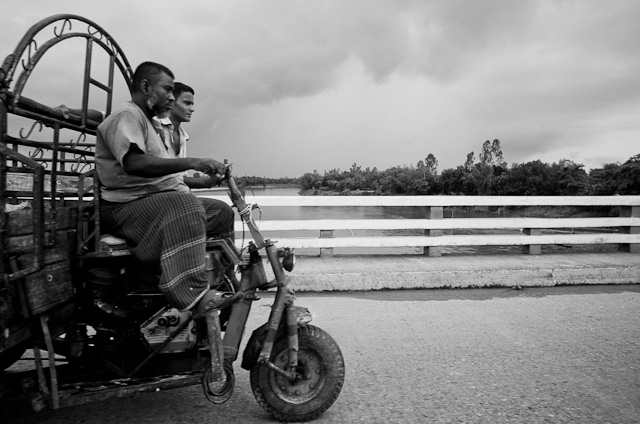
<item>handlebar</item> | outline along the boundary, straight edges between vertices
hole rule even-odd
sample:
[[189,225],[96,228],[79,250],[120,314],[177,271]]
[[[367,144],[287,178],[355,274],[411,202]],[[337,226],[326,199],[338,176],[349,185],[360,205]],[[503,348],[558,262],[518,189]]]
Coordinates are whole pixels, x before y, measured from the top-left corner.
[[260,248],[265,246],[265,241],[253,219],[251,213],[253,207],[247,204],[231,173],[231,166],[225,158],[224,164],[228,165],[225,173],[225,177],[229,190],[229,195],[232,202],[240,214],[242,220],[248,227],[256,245]]
[[283,259],[281,264],[277,258],[278,253],[276,251],[273,243],[269,240],[265,240],[254,221],[251,213],[252,209],[257,207],[257,205],[248,205],[231,174],[231,167],[225,159],[225,165],[227,165],[225,176],[229,190],[229,195],[233,204],[238,210],[242,220],[248,227],[255,243],[258,249],[266,247],[268,257],[272,265],[278,283],[284,284],[283,268],[290,272],[293,268],[295,261],[295,257],[292,250],[287,248],[280,252]]
[[[224,178],[227,182],[229,190],[229,195],[231,199],[234,206],[241,212],[245,209],[247,205],[243,196],[236,183],[234,178],[231,173],[231,167],[229,166],[226,171]],[[226,159],[225,162],[226,165]]]

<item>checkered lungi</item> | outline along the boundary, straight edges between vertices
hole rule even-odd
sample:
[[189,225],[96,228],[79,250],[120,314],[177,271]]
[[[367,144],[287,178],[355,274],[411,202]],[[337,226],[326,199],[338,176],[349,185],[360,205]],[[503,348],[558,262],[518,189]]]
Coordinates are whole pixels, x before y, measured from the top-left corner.
[[173,306],[181,310],[192,308],[208,288],[205,266],[206,237],[234,238],[234,212],[229,205],[219,200],[199,198],[190,193],[170,192],[162,192],[129,202],[120,204],[102,201],[101,212],[101,224],[104,232],[126,239],[132,256],[149,268],[160,270],[159,288]]

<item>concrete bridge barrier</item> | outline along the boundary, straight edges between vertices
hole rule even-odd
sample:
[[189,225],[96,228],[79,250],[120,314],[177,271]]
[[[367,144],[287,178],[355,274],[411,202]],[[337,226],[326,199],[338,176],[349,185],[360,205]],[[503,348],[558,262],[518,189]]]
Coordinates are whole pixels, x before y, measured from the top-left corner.
[[290,275],[292,289],[300,292],[355,291],[406,289],[452,289],[502,287],[506,289],[514,288],[577,285],[620,284],[640,284],[640,253],[580,253],[582,254],[529,255],[499,255],[453,256],[430,258],[418,256],[344,256],[325,258],[304,256],[297,259],[296,266]]

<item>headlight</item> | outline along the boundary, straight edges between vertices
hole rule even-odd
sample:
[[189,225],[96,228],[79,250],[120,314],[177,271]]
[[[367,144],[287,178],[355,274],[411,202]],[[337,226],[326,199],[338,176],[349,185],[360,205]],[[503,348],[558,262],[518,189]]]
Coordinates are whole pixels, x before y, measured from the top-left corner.
[[288,248],[284,248],[279,252],[283,258],[281,264],[284,269],[289,272],[293,270],[295,263],[295,254],[294,254],[292,249]]

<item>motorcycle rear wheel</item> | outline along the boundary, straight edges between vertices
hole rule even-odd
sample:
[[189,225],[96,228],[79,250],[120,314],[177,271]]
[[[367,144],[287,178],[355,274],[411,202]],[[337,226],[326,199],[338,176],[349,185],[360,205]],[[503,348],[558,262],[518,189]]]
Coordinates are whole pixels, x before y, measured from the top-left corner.
[[[261,407],[277,419],[286,422],[296,422],[313,420],[322,414],[334,403],[341,391],[344,382],[345,370],[344,360],[339,347],[330,335],[318,327],[310,325],[298,328],[299,348],[299,365],[297,370],[304,378],[292,382],[262,364],[257,363],[250,371],[250,382],[255,397]],[[270,360],[278,367],[288,370],[288,345],[287,338],[283,337],[275,343]]]

